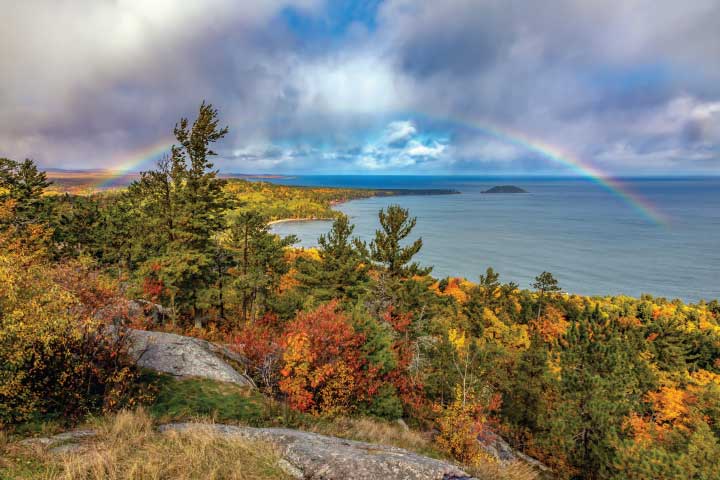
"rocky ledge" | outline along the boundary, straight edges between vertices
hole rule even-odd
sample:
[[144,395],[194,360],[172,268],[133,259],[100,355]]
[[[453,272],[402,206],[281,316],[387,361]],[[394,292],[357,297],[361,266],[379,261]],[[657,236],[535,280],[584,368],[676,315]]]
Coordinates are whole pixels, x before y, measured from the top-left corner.
[[279,449],[283,462],[281,466],[290,475],[300,479],[335,480],[374,480],[378,479],[393,480],[473,480],[473,478],[453,464],[416,454],[400,448],[348,440],[295,430],[279,428],[260,428],[242,427],[218,424],[184,423],[161,425],[160,431],[168,432],[173,431],[180,432],[198,429],[229,437],[236,437],[269,443]]
[[84,441],[94,437],[98,434],[95,430],[87,429],[78,429],[47,437],[34,437],[23,440],[20,444],[27,446],[35,446],[47,449],[50,453],[60,455],[72,453],[82,453],[87,451],[87,445]]
[[131,345],[129,352],[136,360],[139,366],[145,368],[172,375],[178,378],[198,377],[252,387],[254,383],[250,377],[244,373],[244,359],[235,353],[222,346],[195,338],[168,333],[129,329],[128,334]]

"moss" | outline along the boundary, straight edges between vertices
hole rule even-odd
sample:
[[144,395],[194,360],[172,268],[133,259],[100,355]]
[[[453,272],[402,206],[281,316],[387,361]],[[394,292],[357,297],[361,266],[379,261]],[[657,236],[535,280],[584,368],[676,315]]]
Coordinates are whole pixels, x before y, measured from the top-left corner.
[[229,383],[218,382],[205,379],[192,379],[176,380],[168,376],[157,376],[154,382],[159,389],[155,401],[149,408],[150,414],[159,422],[179,421],[197,418],[210,418],[217,422],[238,423],[257,426],[268,422],[272,416],[270,402],[255,390]]

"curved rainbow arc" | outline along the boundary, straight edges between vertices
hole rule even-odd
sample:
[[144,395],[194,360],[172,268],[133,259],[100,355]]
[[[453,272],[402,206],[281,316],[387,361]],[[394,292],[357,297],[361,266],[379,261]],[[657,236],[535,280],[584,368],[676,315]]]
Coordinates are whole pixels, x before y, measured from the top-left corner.
[[583,177],[588,178],[603,188],[621,199],[644,218],[655,224],[663,226],[669,224],[669,218],[647,200],[629,190],[620,182],[612,176],[581,160],[571,153],[563,151],[559,148],[548,144],[511,129],[491,126],[487,124],[478,124],[467,122],[461,122],[461,125],[477,130],[510,144],[520,147],[528,151],[533,152],[564,166]]
[[118,162],[113,166],[106,169],[104,173],[108,174],[94,186],[96,189],[101,190],[107,189],[112,187],[114,182],[133,173],[139,173],[139,168],[144,164],[151,160],[156,159],[170,148],[173,144],[172,140],[165,138],[157,142],[134,151],[126,155],[124,159]]

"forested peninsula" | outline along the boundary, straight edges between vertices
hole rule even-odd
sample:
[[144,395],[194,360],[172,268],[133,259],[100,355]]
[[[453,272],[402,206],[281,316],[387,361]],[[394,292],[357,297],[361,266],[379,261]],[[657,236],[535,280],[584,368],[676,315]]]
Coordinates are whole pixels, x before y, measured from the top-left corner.
[[[264,181],[272,176],[264,175],[222,176],[218,174],[218,179],[223,181],[223,189],[227,195],[235,200],[237,207],[254,211],[263,215],[271,222],[301,220],[333,220],[341,214],[332,207],[351,200],[368,198],[416,195],[437,195],[460,194],[456,189],[375,189],[286,185]],[[68,195],[98,199],[115,197],[122,195],[127,186],[141,178],[140,174],[115,175],[114,182],[110,182],[107,172],[93,171],[54,171],[46,174],[51,183],[46,190],[46,195]],[[107,186],[109,182],[115,186]]]
[[[720,303],[715,298],[693,304],[650,296],[587,297],[563,292],[562,279],[543,271],[528,286],[505,281],[490,267],[472,279],[433,276],[431,267],[416,260],[424,241],[416,235],[417,218],[396,204],[378,212],[378,229],[369,243],[355,237],[350,219],[331,210],[335,202],[383,194],[381,190],[306,188],[220,178],[212,163],[213,145],[226,135],[217,110],[203,102],[194,120],[180,119],[174,130],[176,142],[166,158],[121,189],[84,194],[54,193],[48,177],[32,160],[0,160],[0,478],[203,478],[209,470],[226,479],[240,471],[249,478],[309,477],[321,467],[337,472],[331,478],[358,478],[363,471],[391,471],[385,478],[576,479],[720,479]],[[294,248],[295,238],[274,235],[267,224],[275,218],[334,218],[315,249]]]

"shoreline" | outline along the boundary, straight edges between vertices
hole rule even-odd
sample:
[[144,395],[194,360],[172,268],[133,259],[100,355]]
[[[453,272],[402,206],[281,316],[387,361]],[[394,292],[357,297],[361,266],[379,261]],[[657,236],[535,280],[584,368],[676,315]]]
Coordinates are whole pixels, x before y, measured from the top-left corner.
[[[375,189],[373,194],[367,197],[351,198],[332,200],[328,203],[330,208],[352,201],[372,198],[398,196],[412,196],[417,195],[426,196],[456,194],[462,193],[460,191],[448,189]],[[285,223],[319,221],[333,221],[336,217],[306,217],[304,218],[287,218],[272,220],[266,223],[269,226]]]
[[274,220],[267,222],[268,227],[269,226],[277,224],[296,222],[324,221],[331,221],[335,218],[325,217],[308,217],[306,218],[287,218]]

